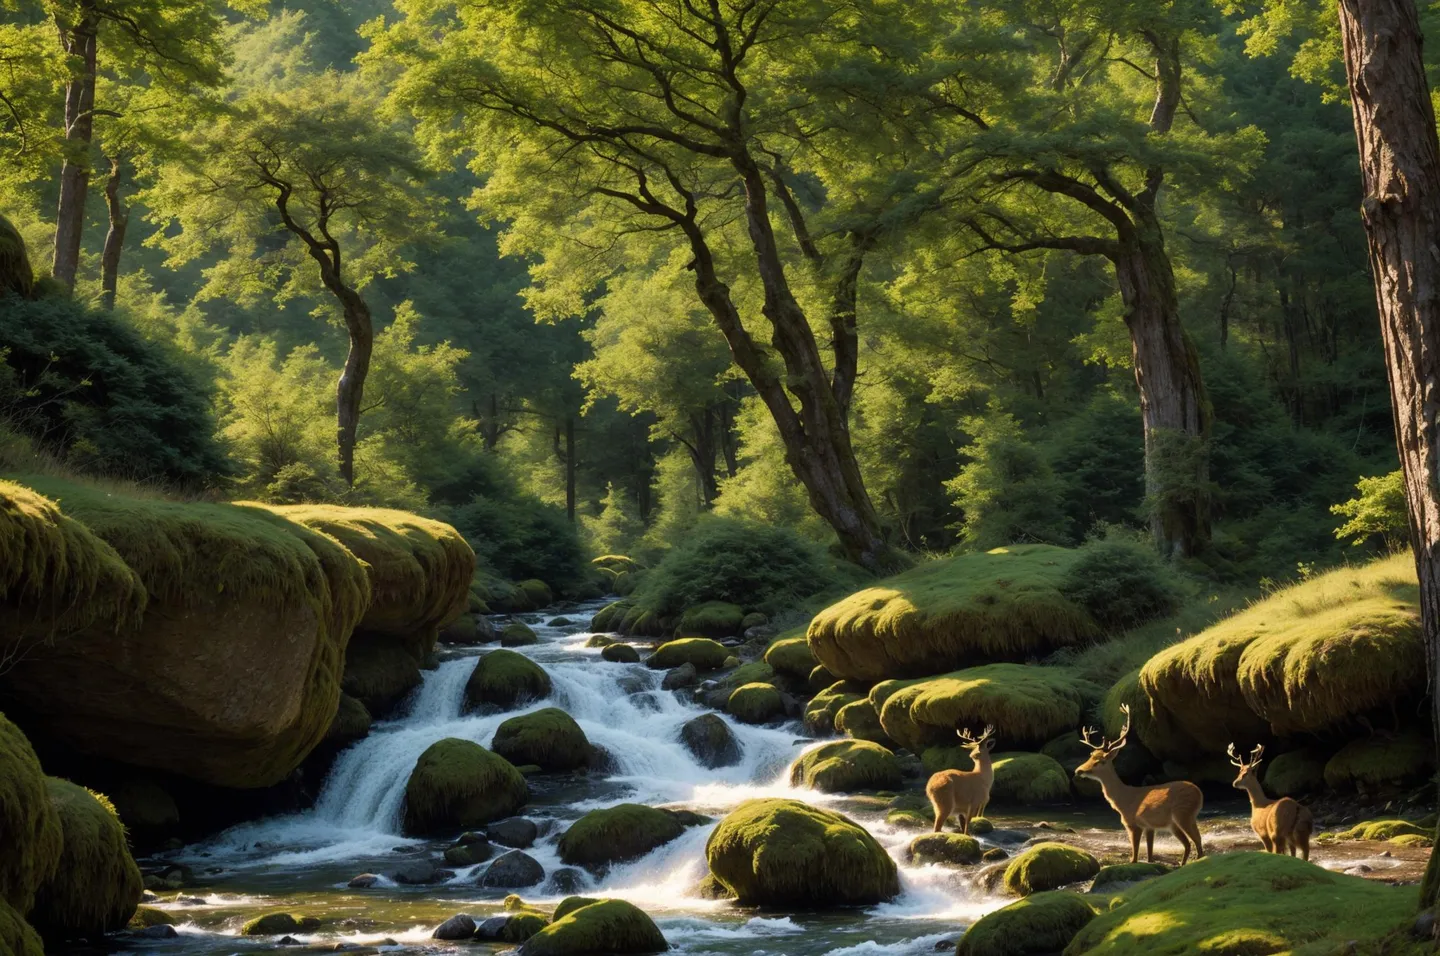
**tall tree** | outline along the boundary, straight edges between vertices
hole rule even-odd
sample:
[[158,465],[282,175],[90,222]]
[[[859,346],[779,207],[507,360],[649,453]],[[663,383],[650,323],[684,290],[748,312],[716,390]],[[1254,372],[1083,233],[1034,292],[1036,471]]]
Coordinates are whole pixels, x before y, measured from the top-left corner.
[[[1414,0],[1339,0],[1340,29],[1363,180],[1362,216],[1368,236],[1398,444],[1418,576],[1432,710],[1432,726],[1440,740],[1440,591],[1440,436],[1436,435],[1435,409],[1440,402],[1440,252],[1435,237],[1440,234],[1440,143],[1422,53],[1422,37]],[[1420,892],[1422,908],[1440,902],[1440,869],[1433,856]]]
[[205,273],[208,281],[200,297],[329,297],[347,333],[348,350],[336,391],[337,451],[340,474],[348,484],[354,481],[354,446],[374,341],[374,321],[362,289],[374,278],[410,269],[402,248],[428,231],[428,212],[421,182],[424,173],[407,131],[377,118],[378,99],[359,78],[323,73],[288,90],[248,93],[190,135],[191,152],[183,159],[164,161],[156,171],[156,184],[144,193],[153,221],[178,224],[178,231],[156,233],[152,241],[168,251],[171,264],[179,265],[221,248],[226,255]]

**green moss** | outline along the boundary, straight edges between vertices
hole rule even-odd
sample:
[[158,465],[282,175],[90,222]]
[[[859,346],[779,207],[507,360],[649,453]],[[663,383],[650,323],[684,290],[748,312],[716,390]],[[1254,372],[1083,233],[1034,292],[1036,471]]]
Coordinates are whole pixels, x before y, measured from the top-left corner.
[[1403,834],[1390,838],[1387,842],[1393,845],[1405,847],[1413,847],[1420,848],[1433,846],[1434,841],[1430,836],[1415,834]]
[[1414,835],[1429,839],[1433,834],[1435,828],[1423,828],[1409,821],[1397,819],[1366,821],[1334,834],[1336,839],[1353,840],[1386,841],[1399,836]]
[[796,636],[782,636],[770,644],[764,655],[765,662],[777,671],[804,681],[819,664],[811,652],[807,638],[802,633]]
[[45,956],[43,944],[39,935],[8,902],[0,898],[0,956]]
[[871,689],[869,697],[878,709],[883,730],[900,745],[918,753],[928,746],[954,743],[956,728],[995,725],[998,739],[1007,745],[1032,743],[1038,746],[1061,732],[1079,725],[1090,704],[1100,696],[1099,688],[1062,667],[1040,667],[1003,663],[977,667],[915,681],[885,681]]
[[1096,915],[1095,909],[1084,899],[1076,894],[1064,892],[1045,892],[1034,894],[984,916],[968,929],[957,945],[956,956],[1047,956],[1061,951]]
[[1333,872],[1295,857],[1257,852],[1231,852],[1207,857],[1127,891],[1118,903],[1084,928],[1065,951],[1070,956],[1190,956],[1194,954],[1294,954],[1298,956],[1317,956],[1348,951],[1349,940],[1375,941],[1412,921],[1415,896],[1413,888],[1399,888]]
[[816,735],[829,735],[835,733],[834,718],[842,707],[864,698],[865,689],[863,685],[849,681],[839,681],[830,685],[813,697],[806,705],[804,713],[804,725],[807,731]]
[[574,909],[541,930],[528,940],[520,950],[521,956],[598,956],[603,953],[623,956],[663,952],[669,947],[655,923],[646,913],[627,901],[615,899],[606,899]]
[[126,926],[131,929],[142,929],[158,925],[174,925],[176,921],[172,915],[163,910],[148,906],[139,906]]
[[563,918],[576,910],[593,903],[599,902],[598,898],[578,896],[571,896],[563,899],[556,907],[552,916],[552,920],[558,920]]
[[1170,872],[1171,867],[1161,863],[1138,862],[1102,866],[1092,882],[1091,892],[1102,891],[1111,892],[1125,887],[1131,884],[1162,876]]
[[243,924],[240,932],[242,936],[261,936],[280,935],[298,932],[311,932],[321,927],[321,921],[318,917],[300,915],[284,912],[270,912],[248,920]]
[[834,726],[836,731],[858,740],[864,740],[888,747],[893,747],[894,743],[884,731],[874,705],[866,698],[842,706],[835,714]]
[[865,740],[848,740],[826,743],[808,750],[793,762],[790,769],[790,786],[801,786],[827,793],[842,793],[866,790],[891,790],[899,788],[903,782],[899,766],[892,752],[880,745]]
[[583,731],[570,715],[561,709],[551,707],[507,719],[498,727],[491,744],[493,751],[516,765],[533,764],[548,772],[575,770],[586,766],[591,759],[592,749]]
[[586,813],[568,828],[558,841],[558,852],[562,863],[595,868],[638,858],[682,834],[686,826],[672,813],[642,805],[629,803]]
[[500,633],[499,640],[503,647],[531,646],[538,643],[539,639],[535,631],[523,622],[517,620],[507,623]]
[[837,682],[836,678],[822,665],[816,665],[810,672],[806,680],[806,685],[812,693],[818,693]]
[[601,655],[602,659],[608,662],[621,663],[640,663],[640,653],[631,645],[619,642],[614,642],[603,648]]
[[1068,801],[1071,797],[1070,776],[1056,760],[1043,754],[1025,753],[1006,753],[993,756],[994,776],[991,794],[992,802],[1028,805],[1053,803]]
[[706,854],[711,873],[745,905],[766,904],[831,907],[838,905],[865,905],[892,898],[900,892],[895,863],[869,833],[846,817],[793,800],[763,799],[744,801],[720,822],[707,841]]
[[531,610],[540,610],[554,603],[554,596],[551,587],[543,581],[536,579],[527,579],[517,583],[516,587],[523,593]]
[[685,609],[681,615],[677,633],[682,636],[695,636],[716,638],[733,636],[741,633],[744,610],[735,604],[718,601],[710,601]]
[[707,638],[683,638],[662,643],[646,662],[651,668],[664,669],[674,668],[686,663],[694,665],[699,671],[716,670],[721,668],[730,652],[722,645],[715,641]]
[[616,639],[602,634],[592,634],[586,641],[584,645],[587,648],[604,648],[616,642]]
[[56,872],[39,888],[29,919],[45,939],[55,941],[97,936],[124,928],[134,914],[143,893],[142,876],[129,851],[124,826],[106,798],[67,781],[47,777],[46,786],[62,830],[62,847]]
[[885,822],[891,826],[909,829],[930,829],[933,823],[932,816],[918,810],[906,809],[892,809],[887,812]]
[[404,644],[385,637],[361,634],[354,637],[347,648],[341,685],[343,694],[356,699],[373,715],[386,716],[423,682],[419,660]]
[[618,631],[620,623],[624,616],[634,605],[630,602],[622,600],[607,605],[594,615],[590,624],[590,629],[595,632],[613,632]]
[[520,913],[511,916],[502,929],[499,937],[502,942],[511,943],[522,943],[534,936],[547,925],[549,921],[544,915],[536,913]]
[[1027,896],[1033,893],[1056,889],[1063,886],[1093,878],[1100,869],[1098,861],[1090,854],[1083,850],[1060,843],[1041,843],[1030,847],[1012,859],[1004,871],[1004,884],[1006,891],[1014,895]]
[[1321,752],[1310,747],[1284,753],[1268,760],[1262,770],[1262,783],[1267,793],[1274,797],[1297,797],[1316,792],[1324,786],[1324,769],[1327,757]]
[[1129,706],[1134,735],[1150,752],[1166,757],[1186,757],[1196,754],[1197,743],[1185,730],[1183,721],[1179,721],[1162,705],[1154,701],[1147,695],[1140,682],[1141,669],[1137,668],[1119,678],[1106,693],[1098,708],[1098,723],[1111,738],[1118,734],[1125,720],[1121,704]]
[[753,724],[762,724],[782,720],[785,715],[784,701],[778,689],[769,683],[756,683],[743,684],[734,690],[727,699],[726,710],[742,722]]
[[739,666],[725,674],[718,682],[721,687],[735,688],[748,683],[771,683],[775,678],[775,672],[771,666],[763,661],[754,661]]
[[927,773],[932,774],[947,770],[971,771],[975,767],[966,747],[959,745],[941,747],[939,746],[926,748],[920,755],[923,768]]
[[511,815],[528,801],[528,790],[524,778],[510,762],[470,741],[454,738],[445,738],[433,744],[421,755],[406,785],[405,832],[418,835],[466,829],[479,826]]
[[747,631],[756,627],[762,627],[768,624],[769,620],[768,616],[760,612],[751,612],[744,615],[741,621],[741,625],[742,631]]
[[983,662],[1020,660],[1097,638],[1101,629],[1086,609],[1063,595],[1060,589],[1079,552],[1045,545],[1025,545],[945,558],[929,562],[853,594],[817,614],[808,628],[809,647],[817,659],[838,677],[874,680],[938,673]]
[[0,216],[0,297],[12,295],[28,299],[34,293],[35,278],[23,237],[7,217]]
[[977,840],[964,834],[943,832],[926,834],[913,838],[907,846],[907,857],[914,863],[935,863],[957,866],[972,865],[980,862],[982,850]]
[[1427,737],[1412,733],[1405,733],[1395,736],[1375,736],[1353,741],[1336,752],[1325,765],[1324,778],[1329,788],[1357,790],[1367,793],[1380,793],[1418,783],[1426,778],[1434,765],[1434,746]]
[[24,913],[32,907],[36,890],[55,872],[62,850],[61,820],[51,802],[45,776],[28,739],[0,713],[0,834],[4,834],[7,850],[0,854],[0,903],[7,903]]
[[[368,710],[361,701],[342,693],[339,706],[326,737],[326,743],[336,746],[345,746],[368,735],[372,724],[372,718]],[[123,817],[125,813],[123,804],[121,810]]]
[[523,702],[546,698],[552,693],[552,682],[547,672],[528,657],[513,651],[501,649],[487,653],[479,659],[466,685],[465,700],[467,709],[494,707],[503,710],[510,709]]

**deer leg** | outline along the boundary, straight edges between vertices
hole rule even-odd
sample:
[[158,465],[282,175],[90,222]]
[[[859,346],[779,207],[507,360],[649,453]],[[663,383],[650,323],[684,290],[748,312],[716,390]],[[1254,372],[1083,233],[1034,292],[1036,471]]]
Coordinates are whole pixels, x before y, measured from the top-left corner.
[[1201,834],[1196,820],[1192,819],[1182,825],[1191,842],[1194,843],[1196,859],[1204,858],[1205,854]]
[[1310,849],[1309,846],[1309,835],[1305,834],[1297,837],[1298,848],[1304,860],[1308,861]]
[[1263,834],[1260,837],[1265,852],[1276,852],[1275,849],[1274,842],[1270,836]]
[[1147,862],[1153,862],[1153,847],[1155,831],[1152,829],[1146,829],[1145,834]]
[[961,826],[961,832],[967,836],[969,832],[969,828],[972,817],[971,813],[963,812],[959,814]]
[[944,824],[950,815],[950,811],[932,796],[931,800],[935,815],[933,830],[932,832],[941,832]]
[[1191,849],[1191,843],[1188,837],[1178,823],[1171,826],[1171,831],[1173,834],[1182,845],[1182,859],[1180,865],[1183,866],[1188,860]]
[[1132,863],[1138,862],[1141,831],[1139,827],[1135,826],[1127,826],[1131,842],[1132,850]]

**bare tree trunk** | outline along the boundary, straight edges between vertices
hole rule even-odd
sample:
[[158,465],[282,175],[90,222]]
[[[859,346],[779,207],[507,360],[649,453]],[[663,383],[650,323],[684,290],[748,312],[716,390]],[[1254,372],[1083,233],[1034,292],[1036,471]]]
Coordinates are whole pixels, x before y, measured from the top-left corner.
[[93,137],[94,102],[97,70],[97,45],[98,19],[92,0],[82,0],[75,23],[56,22],[63,47],[72,61],[72,75],[65,85],[64,114],[65,154],[61,168],[56,230],[52,267],[53,276],[69,290],[74,289],[85,219],[85,207],[90,175],[89,152]]
[[372,318],[368,306],[357,292],[344,286],[345,294],[340,296],[349,339],[349,347],[345,363],[337,387],[337,449],[340,475],[349,487],[354,485],[354,455],[365,382],[370,367],[374,339]]
[[124,160],[113,156],[109,158],[110,172],[105,185],[105,193],[109,225],[102,254],[102,305],[107,310],[113,310],[117,294],[119,265],[128,224],[129,212],[119,195],[120,182]]
[[[1339,0],[1340,24],[1363,182],[1362,214],[1369,242],[1399,454],[1403,473],[1418,577],[1432,711],[1432,730],[1440,741],[1440,694],[1436,694],[1440,649],[1440,470],[1435,415],[1440,403],[1440,247],[1440,148],[1422,54],[1422,40],[1414,0]],[[1433,854],[1421,887],[1421,907],[1432,907],[1440,896],[1440,855]]]

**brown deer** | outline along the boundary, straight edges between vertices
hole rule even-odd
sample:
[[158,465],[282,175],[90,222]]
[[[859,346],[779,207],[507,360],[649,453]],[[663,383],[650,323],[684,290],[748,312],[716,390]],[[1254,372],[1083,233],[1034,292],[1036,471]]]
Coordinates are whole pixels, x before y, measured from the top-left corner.
[[1232,742],[1227,751],[1231,762],[1239,771],[1232,786],[1247,791],[1252,806],[1251,823],[1253,830],[1268,852],[1294,856],[1298,850],[1303,859],[1308,861],[1310,836],[1313,830],[1313,818],[1310,810],[1287,796],[1274,801],[1267,797],[1260,783],[1256,769],[1260,765],[1264,750],[1263,745],[1256,745],[1248,758],[1240,758]]
[[926,785],[926,793],[935,811],[934,832],[940,832],[946,821],[954,814],[960,814],[961,832],[967,834],[972,820],[982,815],[989,799],[994,775],[991,755],[995,742],[995,725],[987,725],[980,737],[976,738],[967,730],[957,730],[957,735],[968,748],[975,768],[969,771],[945,770],[933,774]]
[[1193,843],[1197,860],[1205,855],[1196,817],[1203,805],[1203,795],[1196,785],[1185,780],[1150,786],[1131,786],[1122,782],[1114,765],[1114,758],[1126,744],[1131,725],[1130,708],[1122,703],[1121,709],[1125,716],[1125,725],[1113,743],[1102,738],[1092,739],[1098,733],[1091,728],[1082,729],[1081,740],[1093,750],[1090,756],[1075,772],[1076,776],[1085,776],[1099,782],[1106,800],[1119,815],[1130,837],[1132,848],[1132,862],[1138,862],[1140,837],[1144,834],[1148,862],[1154,862],[1153,842],[1156,829],[1169,829],[1184,847],[1181,865],[1188,861]]

